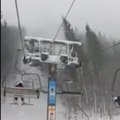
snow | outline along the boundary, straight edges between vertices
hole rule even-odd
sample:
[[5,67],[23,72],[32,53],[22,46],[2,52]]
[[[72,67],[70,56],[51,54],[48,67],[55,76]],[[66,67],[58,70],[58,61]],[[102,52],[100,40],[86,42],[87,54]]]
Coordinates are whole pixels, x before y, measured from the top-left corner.
[[32,101],[30,102],[35,104],[32,106],[24,106],[18,105],[20,106],[15,105],[11,105],[9,104],[11,100],[12,103],[12,100],[8,99],[10,100],[6,100],[7,102],[6,104],[2,104],[1,107],[1,120],[34,120],[32,119],[37,120],[39,120],[41,117],[43,120],[46,119],[46,109],[47,105],[46,107],[47,103],[46,105],[47,101],[47,96],[45,95],[41,95],[41,98],[38,100],[30,100]]
[[[30,102],[35,104],[32,106],[24,106],[18,105],[20,106],[13,105],[7,104],[9,103],[5,104],[1,103],[1,120],[48,120],[46,119],[47,111],[47,95],[43,94],[42,93],[39,100],[30,100],[32,101]],[[56,115],[56,120],[67,120],[65,119],[67,115],[67,114],[65,110],[65,109],[61,103],[59,98],[57,98]],[[107,116],[100,117],[99,113],[98,115],[92,114],[92,116],[88,119],[91,120],[110,120],[110,118],[111,117]],[[82,118],[81,111],[78,116],[77,115],[78,120],[88,120],[84,115]],[[117,116],[112,116],[111,120],[120,120],[120,115],[115,115]],[[10,102],[10,98],[8,101]],[[74,120],[75,120],[75,119],[71,119]],[[74,118],[74,114],[73,117]]]

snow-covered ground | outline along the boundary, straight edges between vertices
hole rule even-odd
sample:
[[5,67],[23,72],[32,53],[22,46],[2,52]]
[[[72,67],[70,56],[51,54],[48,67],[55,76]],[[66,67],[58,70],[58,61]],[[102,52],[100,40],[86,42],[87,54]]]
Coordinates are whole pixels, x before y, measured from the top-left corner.
[[[47,120],[46,116],[47,114],[47,95],[43,94],[42,93],[39,100],[30,100],[32,101],[30,102],[35,104],[32,106],[26,106],[16,105],[12,105],[8,104],[12,101],[12,99],[6,100],[8,102],[5,104],[1,103],[1,120]],[[74,119],[74,116],[72,120],[120,120],[120,115],[112,116],[112,118],[109,117],[111,116],[106,116],[100,117],[100,115],[95,115],[93,114],[89,119],[84,116],[82,117],[81,113],[82,112],[78,113],[77,119]],[[67,111],[66,113],[65,109],[61,103],[61,101],[58,97],[57,99],[56,112],[56,120],[68,120],[67,117]]]
[[46,119],[46,107],[47,103],[46,105],[47,101],[46,103],[47,97],[45,95],[41,95],[41,98],[38,100],[30,100],[32,101],[30,102],[35,104],[32,106],[28,106],[14,105],[8,104],[11,103],[13,100],[12,99],[6,100],[6,104],[3,104],[2,102],[1,107],[1,120],[39,120],[41,118],[44,120]]

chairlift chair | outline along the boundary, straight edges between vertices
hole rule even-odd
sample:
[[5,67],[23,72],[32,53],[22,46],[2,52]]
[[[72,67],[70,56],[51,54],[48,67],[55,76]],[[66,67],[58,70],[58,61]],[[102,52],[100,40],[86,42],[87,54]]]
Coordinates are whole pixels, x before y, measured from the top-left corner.
[[[28,98],[29,101],[29,103],[31,98],[39,99],[40,97],[40,95],[41,83],[39,75],[36,73],[22,73],[14,72],[10,72],[8,73],[7,73],[5,78],[2,83],[2,89],[1,93],[3,94],[4,99],[7,97],[12,97],[16,96],[19,97],[23,96],[24,98]],[[27,83],[27,82],[30,84],[28,85],[24,84],[24,87],[15,87],[15,80],[12,81],[10,78],[11,75],[12,77],[12,75],[16,76],[18,75],[20,76],[19,80],[20,79],[24,82],[22,83]],[[36,87],[35,85],[35,81],[31,80],[31,82],[29,77],[29,80],[26,79],[25,76],[29,76],[31,75],[35,77],[34,80],[37,78],[38,82]],[[13,79],[15,79],[14,77]]]
[[[81,42],[72,41],[64,40],[54,40],[54,41],[51,39],[39,38],[35,37],[31,37],[27,36],[29,37],[25,37],[24,41],[25,43],[25,50],[26,48],[24,59],[23,57],[23,61],[25,64],[28,63],[31,65],[34,65],[36,61],[39,65],[42,61],[42,63],[50,63],[59,64],[70,65],[72,64],[79,65],[79,61],[77,55],[76,56],[72,56],[72,52],[71,47],[72,45],[72,49],[75,45],[81,46]],[[32,41],[32,45],[31,43]],[[37,52],[36,50],[37,48]]]
[[[113,100],[116,106],[118,107],[120,107],[120,89],[118,89],[118,88],[120,88],[120,68],[119,68],[116,70],[113,78],[113,83],[112,83],[112,90],[111,90],[111,93],[112,93],[112,98],[113,98]],[[115,89],[117,89],[117,93],[115,94]],[[118,88],[116,86],[118,86]],[[117,83],[118,82],[118,83]]]

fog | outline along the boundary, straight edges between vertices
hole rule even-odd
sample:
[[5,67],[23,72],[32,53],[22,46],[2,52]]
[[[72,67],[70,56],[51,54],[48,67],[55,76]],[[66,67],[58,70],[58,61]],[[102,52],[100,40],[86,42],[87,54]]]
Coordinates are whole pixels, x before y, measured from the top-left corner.
[[[84,32],[85,30],[85,24],[88,23],[94,31],[99,32],[99,31],[107,35],[105,36],[116,38],[114,39],[119,39],[120,37],[119,30],[120,32],[120,13],[119,15],[120,7],[120,1],[118,0],[76,0],[76,1],[67,19],[70,21],[73,26],[78,28],[80,32],[81,31]],[[18,3],[20,15],[21,24],[27,29],[27,33],[28,35],[39,36],[50,38],[54,36],[59,26],[62,21],[62,16],[65,16],[66,13],[72,1],[73,0],[49,0],[51,1],[45,0],[18,0]],[[1,9],[4,19],[6,19],[8,23],[8,24],[17,25],[16,11],[15,8],[14,0],[1,0]],[[57,37],[61,38],[61,34]]]

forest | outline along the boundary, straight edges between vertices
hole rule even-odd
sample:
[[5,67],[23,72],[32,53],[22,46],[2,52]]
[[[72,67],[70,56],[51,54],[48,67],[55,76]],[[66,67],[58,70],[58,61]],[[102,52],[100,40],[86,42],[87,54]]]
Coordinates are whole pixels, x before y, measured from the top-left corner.
[[[62,19],[63,21],[63,28],[64,38],[67,40],[76,41],[80,41],[82,44],[81,48],[75,47],[74,51],[78,53],[79,60],[81,61],[82,65],[81,67],[75,70],[71,70],[64,80],[65,79],[71,78],[73,81],[72,85],[66,85],[64,89],[76,90],[81,90],[84,94],[82,98],[78,97],[67,96],[62,99],[63,103],[67,108],[69,113],[77,114],[79,112],[78,111],[82,110],[86,111],[86,114],[91,115],[95,113],[100,115],[101,117],[105,115],[109,115],[110,117],[114,114],[116,115],[120,114],[114,110],[117,108],[113,107],[113,103],[111,95],[111,89],[114,73],[119,67],[120,69],[120,39],[118,40],[111,38],[106,37],[106,35],[101,33],[102,31],[98,33],[96,33],[87,23],[85,26],[85,31],[84,33],[79,31],[78,28],[74,27],[67,19],[63,17]],[[14,69],[14,68],[16,49],[21,47],[20,44],[20,39],[19,30],[17,26],[14,26],[8,25],[6,20],[4,20],[2,14],[1,16],[1,78],[3,78],[6,72],[10,69]],[[63,87],[59,76],[65,71],[59,71],[58,76],[58,81],[61,85],[58,87]],[[26,34],[27,30],[23,27],[22,28],[23,38]],[[69,120],[71,119],[71,114],[69,114]],[[65,104],[65,101],[67,101],[67,104]]]

